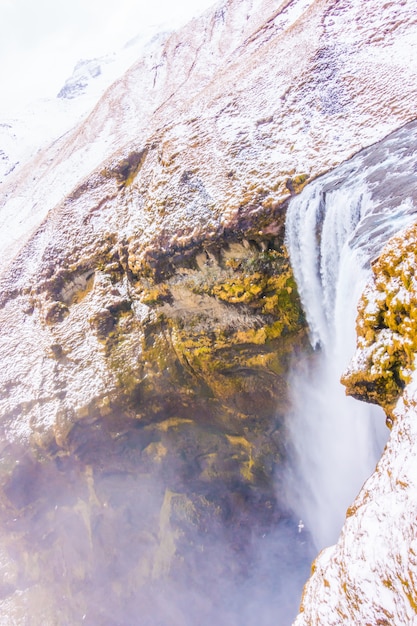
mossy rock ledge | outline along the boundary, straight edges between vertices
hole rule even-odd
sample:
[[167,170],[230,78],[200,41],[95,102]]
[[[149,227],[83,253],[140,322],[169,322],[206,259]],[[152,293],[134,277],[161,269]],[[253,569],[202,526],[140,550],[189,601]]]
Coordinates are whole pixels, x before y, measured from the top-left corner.
[[[139,258],[131,242],[108,236],[89,250],[71,252],[65,262],[45,264],[37,283],[21,294],[20,314],[27,324],[35,324],[45,354],[39,371],[34,361],[33,376],[39,376],[39,399],[17,405],[1,422],[9,443],[3,450],[1,511],[3,527],[10,527],[10,510],[15,521],[1,543],[13,580],[7,582],[6,597],[13,596],[21,583],[25,585],[24,601],[15,602],[17,619],[26,611],[41,615],[45,605],[53,616],[65,586],[64,618],[75,623],[83,613],[99,624],[109,606],[124,619],[135,612],[141,593],[144,615],[155,622],[161,608],[157,598],[174,584],[200,595],[206,584],[214,585],[220,601],[227,603],[228,587],[220,581],[244,579],[254,561],[253,540],[266,536],[282,523],[297,539],[297,525],[279,492],[280,471],[286,459],[287,434],[284,417],[290,404],[287,375],[292,361],[309,352],[306,324],[283,239],[284,211],[270,236],[247,230],[248,236],[228,233],[209,242],[169,249],[156,247]],[[26,429],[26,443],[9,433],[18,426]],[[98,575],[104,577],[102,587],[96,585]],[[97,596],[92,603],[88,589]]]
[[341,379],[346,388],[347,394],[364,401],[381,405],[386,412],[388,426],[392,423],[394,407],[410,379],[415,366],[415,356],[417,349],[417,292],[415,275],[417,242],[417,227],[414,224],[389,241],[379,257],[372,265],[373,277],[363,294],[359,304],[357,323],[357,352],[350,366]]

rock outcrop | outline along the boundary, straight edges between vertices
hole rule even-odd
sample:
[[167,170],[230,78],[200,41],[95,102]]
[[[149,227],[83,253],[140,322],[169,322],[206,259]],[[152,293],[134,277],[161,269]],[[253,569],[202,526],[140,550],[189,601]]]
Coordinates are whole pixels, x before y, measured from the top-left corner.
[[358,341],[358,352],[350,368],[341,379],[346,386],[348,394],[365,401],[380,404],[386,412],[390,423],[392,412],[405,387],[411,381],[415,363],[415,354],[417,350],[416,295],[414,280],[416,265],[416,230],[414,226],[392,240],[373,265],[374,280],[368,287],[363,295],[360,303],[357,327]]
[[[255,548],[279,526],[283,531],[277,562],[289,560],[302,566],[309,560],[308,537],[301,535],[279,492],[280,468],[285,460],[287,439],[284,416],[288,405],[288,363],[308,352],[306,327],[285,248],[283,226],[287,200],[313,178],[417,115],[416,69],[403,50],[414,50],[417,25],[411,2],[379,4],[376,0],[299,0],[295,2],[231,0],[156,46],[109,89],[83,124],[36,157],[5,185],[0,211],[5,223],[0,301],[1,343],[1,547],[0,611],[10,623],[53,624],[81,623],[102,624],[135,624],[140,606],[142,624],[193,624],[216,619],[219,624],[259,622],[259,604],[246,597],[250,569],[256,566]],[[282,570],[257,592],[276,597],[286,612]],[[243,589],[243,595],[223,582],[230,579]],[[402,83],[391,79],[401,68]]]

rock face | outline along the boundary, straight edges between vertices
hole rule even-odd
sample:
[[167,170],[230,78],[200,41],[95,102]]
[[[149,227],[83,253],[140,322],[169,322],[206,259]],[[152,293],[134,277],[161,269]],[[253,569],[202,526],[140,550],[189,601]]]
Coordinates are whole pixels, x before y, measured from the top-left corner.
[[[275,490],[274,477],[285,458],[286,435],[283,417],[288,405],[286,374],[292,357],[307,347],[306,330],[295,283],[282,242],[282,228],[275,222],[275,236],[245,240],[238,232],[214,246],[198,245],[149,258],[142,266],[114,236],[57,263],[57,250],[52,250],[32,289],[6,297],[0,316],[4,337],[5,368],[2,391],[3,484],[5,570],[18,570],[6,590],[5,612],[18,620],[29,611],[48,624],[59,609],[66,620],[76,621],[86,613],[93,623],[112,623],[108,618],[114,611],[121,623],[131,623],[139,602],[149,623],[169,623],[163,613],[166,597],[173,593],[182,624],[210,618],[213,606],[199,608],[203,588],[211,589],[221,613],[235,591],[229,587],[216,588],[216,581],[246,579],[245,568],[254,567],[253,545],[282,525],[290,543],[296,541],[296,522]],[[47,595],[50,614],[39,613],[38,599]],[[25,329],[12,338],[17,313]],[[8,527],[11,512],[20,528],[18,535]],[[308,561],[305,548],[300,545],[298,559]],[[44,539],[31,540],[35,527]],[[64,584],[69,602],[61,602]],[[92,588],[97,606],[90,604]],[[185,607],[178,599],[186,594]]]
[[[159,41],[105,95],[83,124],[29,162],[5,185],[0,211],[5,224],[0,301],[1,356],[0,581],[0,612],[6,623],[30,624],[135,624],[159,624],[224,623],[271,623],[272,618],[289,619],[284,583],[287,560],[300,572],[309,558],[308,537],[301,534],[280,493],[280,472],[287,452],[288,364],[308,352],[306,326],[283,240],[286,202],[311,179],[417,115],[416,69],[403,50],[414,50],[416,25],[412,2],[381,4],[356,0],[286,2],[235,0],[223,3],[166,41]],[[272,574],[264,562],[276,528],[281,528]],[[261,571],[265,582],[254,588],[250,571]],[[401,84],[391,79],[401,68]]]

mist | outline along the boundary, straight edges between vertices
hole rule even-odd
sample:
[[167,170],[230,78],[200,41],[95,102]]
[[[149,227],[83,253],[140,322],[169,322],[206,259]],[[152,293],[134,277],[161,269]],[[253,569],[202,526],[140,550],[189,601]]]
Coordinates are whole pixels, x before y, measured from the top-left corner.
[[[33,623],[64,624],[167,626],[208,626],[214,622],[223,626],[290,625],[297,612],[302,587],[308,575],[314,554],[309,533],[298,525],[299,521],[277,496],[280,468],[274,485],[253,489],[235,476],[228,485],[216,480],[204,485],[186,470],[186,465],[173,455],[162,456],[156,472],[149,455],[159,446],[147,428],[113,415],[106,424],[101,418],[76,427],[71,436],[71,449],[65,453],[57,449],[54,459],[31,456],[24,448],[4,448],[2,462],[15,467],[4,489],[8,504],[2,506],[0,523],[2,528],[0,604],[2,615],[21,624],[30,615]],[[174,447],[180,432],[174,427],[167,430],[162,445]]]

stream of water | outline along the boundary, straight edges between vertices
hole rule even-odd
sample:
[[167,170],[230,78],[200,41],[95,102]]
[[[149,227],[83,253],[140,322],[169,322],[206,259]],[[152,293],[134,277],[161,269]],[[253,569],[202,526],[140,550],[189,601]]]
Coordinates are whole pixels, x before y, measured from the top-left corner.
[[347,507],[351,504],[366,479],[373,471],[388,435],[382,410],[346,397],[340,378],[355,350],[355,322],[358,299],[371,273],[370,264],[391,236],[416,219],[415,210],[412,200],[415,164],[415,146],[410,151],[410,129],[408,125],[310,184],[302,193],[291,201],[287,216],[287,245],[310,331],[311,343],[316,352],[311,365],[297,366],[292,373],[293,411],[288,420],[293,444],[293,467],[288,479],[288,497],[312,537],[318,550],[336,541],[342,527]]

